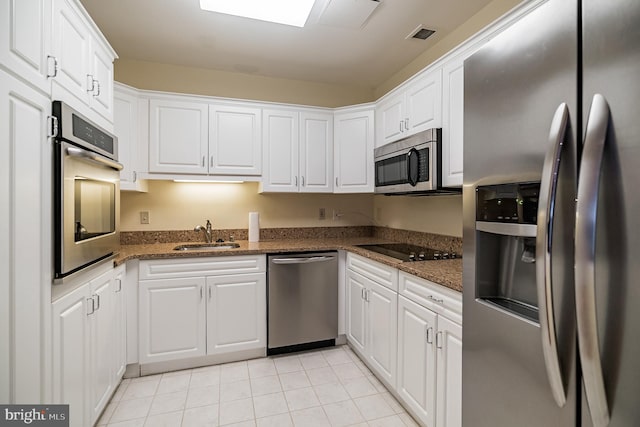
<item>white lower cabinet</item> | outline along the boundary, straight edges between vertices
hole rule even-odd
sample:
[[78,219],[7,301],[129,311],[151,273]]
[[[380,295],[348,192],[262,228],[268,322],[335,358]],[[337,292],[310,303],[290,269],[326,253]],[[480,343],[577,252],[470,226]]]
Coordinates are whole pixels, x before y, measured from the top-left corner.
[[203,356],[206,352],[206,319],[204,295],[205,277],[162,279],[141,281],[139,286],[140,356],[140,363],[178,359],[188,357]]
[[[360,355],[365,358],[371,368],[391,386],[395,388],[396,378],[397,328],[397,291],[379,283],[354,270],[354,267],[373,267],[363,272],[375,271],[379,268],[391,270],[395,274],[397,283],[397,270],[349,253],[347,259],[347,275],[346,279],[347,299],[346,333],[348,340]],[[380,282],[385,283],[387,278],[386,274],[381,274]]]
[[398,378],[396,391],[402,400],[426,427],[461,427],[462,369],[462,355],[461,296],[457,293],[427,281],[401,272],[399,279],[398,324]]
[[350,345],[369,367],[387,386],[392,388],[401,402],[424,427],[461,427],[462,369],[462,299],[460,293],[361,256],[347,253],[345,278],[346,298],[345,328],[347,339]]
[[139,304],[139,360],[141,364],[170,361],[202,356],[222,354],[266,348],[266,259],[264,255],[256,256],[242,256],[140,261]]
[[398,303],[398,375],[397,392],[403,400],[419,417],[428,426],[435,426],[436,355],[436,348],[434,342],[436,330],[437,314],[401,296]]
[[70,426],[92,426],[106,406],[121,378],[117,345],[116,340],[120,334],[123,320],[116,317],[118,313],[122,314],[118,307],[118,289],[112,268],[88,281],[52,304],[53,326],[53,402],[70,404]]
[[235,276],[216,276],[207,278],[207,354],[221,354],[266,347],[266,277],[264,273],[257,273],[253,274],[243,274]]

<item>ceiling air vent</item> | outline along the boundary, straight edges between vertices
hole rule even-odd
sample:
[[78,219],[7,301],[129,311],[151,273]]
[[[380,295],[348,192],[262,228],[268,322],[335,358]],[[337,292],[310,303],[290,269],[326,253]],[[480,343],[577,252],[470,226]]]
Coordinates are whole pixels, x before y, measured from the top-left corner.
[[410,33],[406,38],[409,39],[411,38],[416,39],[425,40],[429,37],[435,33],[435,30],[426,29],[421,24],[420,26]]

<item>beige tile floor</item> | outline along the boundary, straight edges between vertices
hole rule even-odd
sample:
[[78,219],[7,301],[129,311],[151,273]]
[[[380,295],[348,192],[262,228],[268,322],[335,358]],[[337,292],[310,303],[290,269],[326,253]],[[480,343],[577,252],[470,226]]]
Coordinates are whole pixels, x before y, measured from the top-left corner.
[[123,380],[98,422],[98,426],[121,427],[151,426],[155,427],[262,426],[286,427],[291,426],[364,426],[389,427],[418,426],[415,422],[347,346],[339,346],[334,348],[258,359]]

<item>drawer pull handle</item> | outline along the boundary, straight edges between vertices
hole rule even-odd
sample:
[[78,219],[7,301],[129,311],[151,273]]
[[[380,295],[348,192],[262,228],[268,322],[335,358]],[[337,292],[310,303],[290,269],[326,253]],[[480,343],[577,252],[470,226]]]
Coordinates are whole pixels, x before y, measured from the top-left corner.
[[427,298],[432,301],[439,304],[443,304],[443,299],[439,299],[433,296],[434,295],[429,295]]

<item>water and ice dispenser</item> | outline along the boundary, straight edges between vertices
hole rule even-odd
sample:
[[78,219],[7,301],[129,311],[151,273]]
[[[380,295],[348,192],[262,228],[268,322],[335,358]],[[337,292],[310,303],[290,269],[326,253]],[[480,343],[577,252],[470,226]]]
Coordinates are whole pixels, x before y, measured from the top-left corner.
[[538,322],[538,312],[535,257],[536,251],[536,230],[538,199],[540,182],[478,186],[476,194],[476,297],[491,305],[532,321]]

